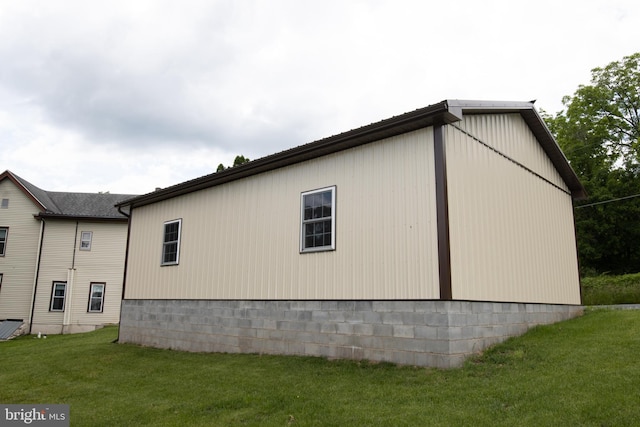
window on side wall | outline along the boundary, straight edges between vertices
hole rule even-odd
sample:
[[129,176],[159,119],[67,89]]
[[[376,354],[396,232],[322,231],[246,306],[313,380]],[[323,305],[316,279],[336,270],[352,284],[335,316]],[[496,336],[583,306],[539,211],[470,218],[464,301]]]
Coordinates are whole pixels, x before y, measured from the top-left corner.
[[51,299],[50,306],[50,311],[64,311],[65,304],[66,288],[66,282],[53,282]]
[[320,251],[335,250],[335,211],[336,187],[332,186],[316,190],[301,193],[301,221],[300,244],[300,252],[315,252]]
[[91,283],[89,299],[88,312],[94,313],[103,311],[104,298],[105,290],[105,283]]
[[8,209],[9,205],[9,199],[3,198],[0,203],[0,208],[3,209]]
[[181,219],[169,221],[164,223],[163,245],[162,250],[162,258],[161,265],[177,265],[179,262],[180,242],[181,228]]
[[0,256],[4,256],[6,251],[6,245],[8,232],[8,228],[6,227],[0,227]]
[[80,246],[80,250],[84,250],[89,251],[91,250],[92,236],[92,232],[90,231],[82,231],[81,234]]

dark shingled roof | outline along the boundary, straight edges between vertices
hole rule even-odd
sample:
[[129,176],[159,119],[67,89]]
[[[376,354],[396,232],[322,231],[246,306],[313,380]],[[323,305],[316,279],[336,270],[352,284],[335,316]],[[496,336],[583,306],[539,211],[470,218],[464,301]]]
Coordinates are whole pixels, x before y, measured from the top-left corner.
[[62,217],[108,219],[125,219],[126,217],[118,211],[115,205],[120,202],[136,195],[103,193],[88,193],[54,192],[43,190],[20,177],[9,171],[0,174],[0,181],[7,178],[23,189],[27,194],[41,209],[39,216],[44,217]]

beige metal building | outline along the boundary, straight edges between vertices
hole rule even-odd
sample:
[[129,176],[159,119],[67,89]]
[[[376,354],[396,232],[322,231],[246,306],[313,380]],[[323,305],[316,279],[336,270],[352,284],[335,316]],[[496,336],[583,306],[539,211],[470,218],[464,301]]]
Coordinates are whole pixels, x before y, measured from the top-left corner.
[[127,217],[116,210],[115,203],[133,195],[50,192],[39,188],[9,171],[4,171],[0,176],[0,320],[18,326],[22,325],[22,332],[49,334],[89,331],[106,324],[114,324],[119,321],[127,232]]
[[119,207],[130,209],[130,232],[119,341],[188,350],[298,354],[371,359],[430,366],[456,366],[471,353],[536,325],[564,319],[582,312],[571,199],[585,197],[585,191],[531,102],[487,102],[450,100],[122,202]]

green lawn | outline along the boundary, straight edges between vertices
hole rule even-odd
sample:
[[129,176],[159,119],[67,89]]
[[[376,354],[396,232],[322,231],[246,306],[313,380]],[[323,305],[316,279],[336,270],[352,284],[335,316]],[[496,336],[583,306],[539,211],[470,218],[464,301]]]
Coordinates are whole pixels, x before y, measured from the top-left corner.
[[439,426],[577,426],[581,425],[608,426],[638,425],[640,418],[640,311],[614,311],[596,310],[570,321],[534,329],[524,336],[495,347],[469,362],[461,369],[443,370],[341,361],[330,361],[319,358],[221,354],[194,354],[111,343],[118,335],[115,327],[87,334],[56,336],[40,339],[31,336],[0,343],[0,403],[62,403],[71,405],[71,426],[200,425],[317,426]]

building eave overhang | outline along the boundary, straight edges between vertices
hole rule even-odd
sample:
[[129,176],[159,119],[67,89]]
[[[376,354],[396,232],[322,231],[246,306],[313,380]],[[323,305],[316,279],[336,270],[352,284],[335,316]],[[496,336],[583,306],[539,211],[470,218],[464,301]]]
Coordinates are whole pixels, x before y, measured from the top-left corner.
[[111,217],[107,217],[84,215],[75,215],[61,214],[45,212],[41,212],[33,216],[37,219],[56,219],[77,221],[96,222],[119,222],[126,223],[128,220],[128,218],[123,216]]
[[0,174],[0,182],[4,179],[8,179],[12,182],[30,199],[36,204],[38,208],[42,210],[46,210],[46,206],[27,188],[23,184],[14,174],[8,170]]
[[572,196],[577,199],[586,197],[586,192],[542,119],[535,110],[532,102],[515,102],[446,100],[439,103],[313,142],[258,159],[245,164],[234,167],[126,200],[120,202],[115,206],[135,208],[226,183],[309,160],[369,143],[431,126],[451,124],[461,120],[465,114],[483,114],[520,113],[571,190]]
[[455,100],[450,102],[450,108],[461,110],[465,115],[476,114],[519,113],[539,142],[541,146],[569,188],[573,199],[578,200],[583,200],[587,198],[587,194],[585,189],[579,179],[570,165],[568,160],[562,151],[542,118],[534,107],[534,101],[529,102],[471,101],[465,101]]

